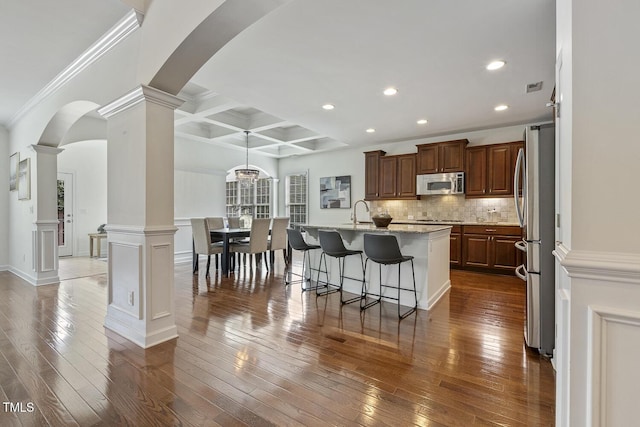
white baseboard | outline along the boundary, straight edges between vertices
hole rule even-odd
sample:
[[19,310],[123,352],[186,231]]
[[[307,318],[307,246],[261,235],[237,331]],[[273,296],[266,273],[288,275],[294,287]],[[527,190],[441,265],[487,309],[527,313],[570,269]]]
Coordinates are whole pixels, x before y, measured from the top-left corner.
[[444,297],[451,287],[451,281],[447,280],[436,292],[428,301],[427,310],[430,310]]

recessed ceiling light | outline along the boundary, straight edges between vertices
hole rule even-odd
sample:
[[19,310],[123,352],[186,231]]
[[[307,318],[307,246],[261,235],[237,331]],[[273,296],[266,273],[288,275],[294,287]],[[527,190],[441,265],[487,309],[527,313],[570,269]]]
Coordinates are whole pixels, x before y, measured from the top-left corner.
[[486,69],[491,71],[500,69],[501,68],[506,64],[506,62],[502,60],[497,60],[490,63],[486,66]]
[[497,106],[493,109],[496,111],[503,111],[508,109],[509,108],[508,105],[502,104]]
[[333,110],[335,108],[334,105],[330,104],[324,104],[322,107],[323,109],[328,110]]
[[375,129],[373,128],[370,128],[366,129],[366,132],[369,133],[374,133],[375,131]]
[[397,89],[393,87],[389,87],[383,91],[384,95],[391,96],[397,94],[398,90]]
[[425,119],[419,119],[418,121],[417,119],[417,124],[424,125],[422,124],[426,124],[429,122]]

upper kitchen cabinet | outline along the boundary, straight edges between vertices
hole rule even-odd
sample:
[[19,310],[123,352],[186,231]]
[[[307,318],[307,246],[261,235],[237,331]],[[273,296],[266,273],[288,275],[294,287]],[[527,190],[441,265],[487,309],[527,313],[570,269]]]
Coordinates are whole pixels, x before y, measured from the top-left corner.
[[395,156],[384,156],[380,158],[379,176],[379,198],[393,198],[397,196],[397,160]]
[[467,197],[497,197],[513,195],[513,180],[515,164],[515,160],[518,149],[522,147],[522,142],[509,143],[472,147],[466,149],[466,186],[465,193]]
[[468,139],[463,139],[430,144],[425,144],[417,145],[418,150],[417,157],[417,174],[443,173],[454,172],[462,172],[465,168],[465,148],[468,143]]
[[378,150],[379,151],[365,152],[365,200],[373,200],[379,198],[379,181],[380,159],[385,153],[384,151]]
[[416,199],[416,154],[406,154],[402,155],[386,156],[384,151],[365,152],[365,200],[388,199]]
[[397,190],[397,196],[401,198],[416,198],[416,154],[397,155],[397,182],[396,186]]

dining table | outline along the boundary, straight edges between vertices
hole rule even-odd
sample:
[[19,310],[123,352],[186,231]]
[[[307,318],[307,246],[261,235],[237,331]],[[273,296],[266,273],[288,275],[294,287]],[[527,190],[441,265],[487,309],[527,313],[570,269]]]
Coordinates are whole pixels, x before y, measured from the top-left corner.
[[[233,239],[250,237],[251,228],[222,228],[220,229],[214,229],[210,230],[211,241],[222,241],[223,245],[223,252],[221,258],[221,268],[224,276],[229,276],[230,254],[230,241]],[[195,244],[193,244],[193,272],[197,271],[198,257],[195,251]],[[287,261],[289,264],[292,251],[289,245],[287,244],[288,248],[287,253]]]
[[210,230],[210,233],[212,241],[218,241],[222,240],[223,246],[223,250],[221,262],[221,266],[222,272],[225,276],[229,276],[230,252],[229,248],[231,239],[250,237],[251,228],[222,228],[220,229],[216,229]]

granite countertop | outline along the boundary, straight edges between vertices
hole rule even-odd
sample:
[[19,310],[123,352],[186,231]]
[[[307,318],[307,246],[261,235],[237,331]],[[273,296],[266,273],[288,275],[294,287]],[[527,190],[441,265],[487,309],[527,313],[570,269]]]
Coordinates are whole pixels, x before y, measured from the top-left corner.
[[378,228],[372,223],[359,223],[355,225],[351,223],[329,224],[312,224],[302,225],[303,228],[318,229],[329,229],[366,232],[378,232],[415,233],[430,233],[444,230],[452,228],[450,224],[426,224],[419,222],[408,224],[392,223],[386,228]]
[[519,224],[515,222],[496,222],[464,221],[448,221],[446,220],[438,221],[420,220],[394,219],[391,224],[407,224],[446,225],[489,225],[512,226],[519,226]]

